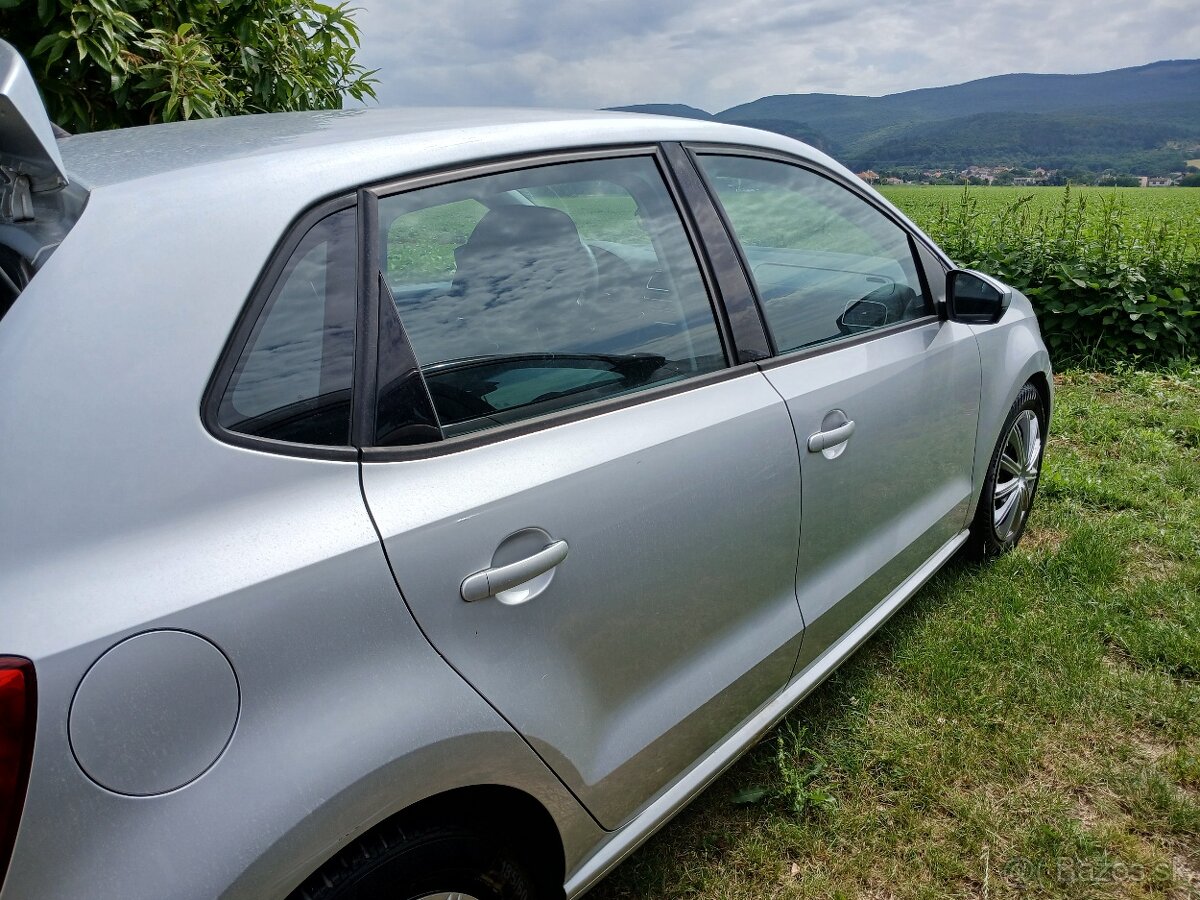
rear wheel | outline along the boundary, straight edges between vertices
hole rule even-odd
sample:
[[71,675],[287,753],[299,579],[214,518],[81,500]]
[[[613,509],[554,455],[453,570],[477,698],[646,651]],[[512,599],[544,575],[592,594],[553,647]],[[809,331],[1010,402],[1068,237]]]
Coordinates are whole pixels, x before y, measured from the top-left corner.
[[412,828],[397,826],[373,834],[349,846],[304,883],[288,900],[537,900],[542,896],[532,879],[514,855],[464,826],[428,826]]
[[1007,417],[996,447],[990,459],[988,469],[967,547],[970,554],[977,558],[995,557],[1015,547],[1024,532],[1040,478],[1046,428],[1045,406],[1040,394],[1031,383],[1026,383],[1019,393]]

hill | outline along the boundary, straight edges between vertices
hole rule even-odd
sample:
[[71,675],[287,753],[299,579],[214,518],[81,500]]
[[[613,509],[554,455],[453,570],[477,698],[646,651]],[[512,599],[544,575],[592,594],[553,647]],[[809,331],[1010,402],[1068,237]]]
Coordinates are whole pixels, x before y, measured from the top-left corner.
[[1076,75],[1011,74],[981,79],[952,86],[914,90],[878,97],[826,94],[772,95],[710,115],[701,110],[667,104],[654,105],[654,111],[763,127],[802,138],[834,154],[853,167],[935,167],[1004,164],[1103,169],[1162,171],[1182,169],[1191,148],[1200,147],[1200,60],[1176,60],[1092,74]]

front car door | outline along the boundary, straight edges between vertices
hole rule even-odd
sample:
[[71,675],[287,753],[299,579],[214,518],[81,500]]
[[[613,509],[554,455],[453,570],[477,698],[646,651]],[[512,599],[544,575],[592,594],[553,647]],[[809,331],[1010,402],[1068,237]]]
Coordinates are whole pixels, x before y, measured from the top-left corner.
[[377,418],[362,465],[364,493],[404,597],[434,647],[522,734],[606,828],[616,827],[786,684],[804,632],[795,594],[799,472],[791,420],[776,390],[753,365],[729,367],[708,287],[654,150],[591,159],[502,168],[377,191],[381,268]]
[[940,549],[962,536],[972,496],[972,474],[980,392],[980,362],[974,336],[967,326],[939,319],[913,236],[883,208],[832,176],[784,159],[757,157],[714,148],[694,156],[736,237],[777,355],[763,370],[786,401],[795,428],[801,459],[803,512],[796,588],[808,628],[798,670],[809,664]]

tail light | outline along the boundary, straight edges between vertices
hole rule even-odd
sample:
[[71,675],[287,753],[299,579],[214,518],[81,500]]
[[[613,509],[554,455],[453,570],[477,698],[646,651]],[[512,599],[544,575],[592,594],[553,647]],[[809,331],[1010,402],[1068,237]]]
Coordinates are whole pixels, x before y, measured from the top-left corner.
[[0,886],[3,882],[12,852],[25,795],[32,756],[36,706],[34,670],[31,662],[23,658],[0,656]]

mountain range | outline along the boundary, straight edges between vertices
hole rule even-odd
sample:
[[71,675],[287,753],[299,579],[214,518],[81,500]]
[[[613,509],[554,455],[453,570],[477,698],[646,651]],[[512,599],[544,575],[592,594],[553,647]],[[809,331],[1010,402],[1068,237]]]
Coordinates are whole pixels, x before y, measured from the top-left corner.
[[1162,61],[1136,67],[1081,75],[1015,74],[1001,75],[950,86],[920,89],[876,97],[819,93],[770,95],[713,114],[684,104],[641,104],[618,109],[744,124],[787,134],[825,150],[855,168],[960,168],[970,165],[1009,165],[1120,171],[1147,174],[1182,170],[1185,158],[1200,156],[1200,59]]

